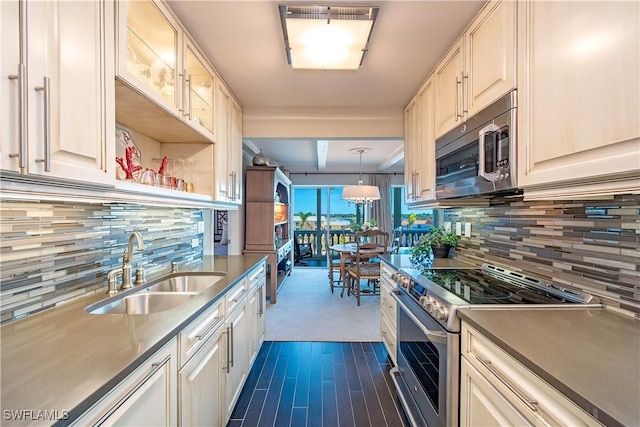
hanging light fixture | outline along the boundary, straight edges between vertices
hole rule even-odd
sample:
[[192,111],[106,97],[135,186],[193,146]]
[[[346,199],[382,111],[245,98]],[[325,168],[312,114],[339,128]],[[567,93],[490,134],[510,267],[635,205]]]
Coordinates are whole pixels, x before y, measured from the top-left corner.
[[369,204],[374,201],[380,199],[380,194],[378,186],[363,185],[362,176],[362,154],[371,150],[367,148],[355,148],[355,149],[348,150],[353,153],[358,153],[360,157],[360,168],[358,185],[352,186],[344,186],[342,194],[342,199],[343,199],[356,204]]

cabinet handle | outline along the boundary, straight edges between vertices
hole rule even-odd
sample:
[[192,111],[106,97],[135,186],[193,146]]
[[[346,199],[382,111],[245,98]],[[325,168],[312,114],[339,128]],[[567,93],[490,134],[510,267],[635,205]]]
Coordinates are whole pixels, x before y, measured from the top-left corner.
[[246,289],[243,289],[238,295],[236,298],[232,299],[232,302],[237,303],[244,293],[246,293]]
[[226,357],[227,358],[226,369],[227,373],[230,373],[230,360],[231,358],[230,353],[230,349],[232,344],[230,340],[230,331],[231,327],[227,327],[226,335],[227,335]]
[[44,139],[45,159],[35,159],[35,163],[45,163],[45,172],[51,172],[51,158],[50,147],[51,143],[50,138],[50,126],[51,122],[50,115],[50,78],[45,76],[43,79],[43,86],[35,87],[35,90],[39,92],[42,91],[44,95]]
[[213,323],[202,333],[194,336],[199,340],[201,340],[208,335],[211,330],[216,326],[217,321],[221,319],[223,317],[220,315],[216,315],[212,320]]
[[258,289],[260,301],[259,308],[259,313],[257,313],[261,316],[263,316],[264,312],[264,303],[263,286],[260,286]]
[[26,173],[26,154],[27,150],[26,119],[26,106],[27,88],[25,76],[25,64],[18,64],[18,75],[8,75],[9,80],[18,80],[18,116],[19,138],[19,142],[18,153],[13,153],[9,154],[9,158],[18,158],[19,162],[20,174],[23,175]]
[[488,370],[502,383],[513,393],[533,412],[537,412],[536,406],[538,403],[536,400],[526,397],[521,391],[517,390],[514,386],[509,383],[507,379],[494,368],[490,360],[485,360],[476,354],[476,359]]
[[459,80],[457,76],[456,77],[455,106],[455,121],[458,121],[458,118],[462,116],[459,113],[459,86],[461,85],[461,81]]
[[230,367],[234,367],[234,326],[233,321],[230,325]]
[[[462,112],[461,116],[467,113],[468,113],[468,96],[466,96],[465,86],[468,89],[468,72],[466,75],[463,71],[462,75],[461,88],[462,108]],[[465,85],[465,80],[467,80],[467,84]]]
[[187,91],[187,100],[188,104],[187,107],[187,111],[185,114],[190,121],[192,118],[192,102],[191,87],[191,83],[192,79],[191,75],[187,75],[185,80]]

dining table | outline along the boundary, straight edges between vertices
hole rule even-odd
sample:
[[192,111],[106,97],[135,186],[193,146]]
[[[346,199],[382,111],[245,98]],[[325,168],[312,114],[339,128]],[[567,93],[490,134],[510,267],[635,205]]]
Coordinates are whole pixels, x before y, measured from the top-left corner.
[[[346,260],[353,254],[357,251],[357,244],[353,242],[347,243],[336,244],[329,246],[329,249],[334,251],[340,253],[340,276],[343,281],[345,279],[346,271]],[[372,255],[378,255],[387,253],[391,253],[392,247],[388,245],[386,248],[366,249],[360,249],[360,253],[369,253]]]

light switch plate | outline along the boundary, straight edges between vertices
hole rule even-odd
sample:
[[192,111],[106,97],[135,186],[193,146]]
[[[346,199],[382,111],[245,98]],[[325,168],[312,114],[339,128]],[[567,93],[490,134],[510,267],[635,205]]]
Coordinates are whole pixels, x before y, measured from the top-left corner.
[[199,243],[199,239],[198,238],[194,238],[191,240],[191,244],[192,248],[198,247]]
[[465,229],[464,233],[465,237],[471,237],[471,224],[472,223],[469,222],[465,223]]
[[200,233],[204,233],[204,227],[205,229],[204,221],[198,221],[197,224],[197,232]]
[[444,227],[446,231],[450,232],[452,227],[452,226],[451,222],[444,222]]
[[461,222],[457,222],[456,225],[456,234],[457,236],[461,236],[462,234],[462,224]]

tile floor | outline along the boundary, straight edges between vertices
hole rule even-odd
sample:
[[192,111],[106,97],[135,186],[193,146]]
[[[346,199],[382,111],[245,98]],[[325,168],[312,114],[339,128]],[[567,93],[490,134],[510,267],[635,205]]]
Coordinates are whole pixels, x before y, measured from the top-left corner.
[[399,412],[393,384],[388,372],[391,367],[386,350],[381,342],[274,342],[265,342],[250,373],[229,421],[227,427],[289,426],[294,427],[313,426],[334,427],[342,426],[365,427],[395,427],[409,425]]

